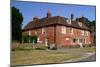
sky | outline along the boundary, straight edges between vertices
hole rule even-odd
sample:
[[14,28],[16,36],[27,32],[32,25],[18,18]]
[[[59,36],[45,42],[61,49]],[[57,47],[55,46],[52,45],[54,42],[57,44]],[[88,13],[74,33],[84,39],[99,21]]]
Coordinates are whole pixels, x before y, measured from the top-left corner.
[[85,16],[86,17],[91,21],[95,20],[95,13],[96,15],[95,11],[96,7],[95,6],[83,5],[68,4],[64,4],[50,3],[46,3],[34,2],[20,1],[11,1],[11,8],[13,6],[20,10],[20,11],[22,14],[24,19],[23,20],[23,24],[22,28],[24,28],[25,24],[26,25],[31,21],[32,21],[35,16],[38,16],[40,18],[46,17],[48,11],[49,9],[53,17],[54,16],[62,16],[68,18],[70,18],[70,16],[73,12],[74,16],[75,19],[81,16]]

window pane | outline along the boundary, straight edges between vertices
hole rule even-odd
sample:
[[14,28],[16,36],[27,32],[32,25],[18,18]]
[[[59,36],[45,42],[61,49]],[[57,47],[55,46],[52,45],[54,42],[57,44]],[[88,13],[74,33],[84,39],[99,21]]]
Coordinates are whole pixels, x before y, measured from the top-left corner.
[[64,26],[62,26],[62,33],[64,33],[65,35],[66,31],[66,27]]

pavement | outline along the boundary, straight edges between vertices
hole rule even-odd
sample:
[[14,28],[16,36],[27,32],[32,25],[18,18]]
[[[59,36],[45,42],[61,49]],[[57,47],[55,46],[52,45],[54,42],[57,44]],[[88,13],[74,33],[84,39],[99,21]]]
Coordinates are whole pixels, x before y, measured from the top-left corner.
[[[55,51],[56,52],[63,52],[74,55],[78,56],[80,57],[70,59],[62,62],[60,63],[68,63],[71,62],[69,63],[76,62],[85,62],[96,61],[96,54],[95,50],[91,51],[87,50],[83,48],[82,49],[78,48],[62,48],[64,49],[56,50]],[[89,49],[91,50],[90,47]],[[51,49],[50,51],[52,51]],[[53,52],[54,52],[54,51],[53,51]]]
[[92,61],[96,61],[96,54],[95,53],[93,54],[88,57],[81,60],[79,61],[82,62],[87,62]]
[[69,60],[63,62],[63,63],[76,62],[87,62],[92,61],[96,61],[96,53],[94,52],[92,53],[87,53],[83,56],[78,58],[76,58]]

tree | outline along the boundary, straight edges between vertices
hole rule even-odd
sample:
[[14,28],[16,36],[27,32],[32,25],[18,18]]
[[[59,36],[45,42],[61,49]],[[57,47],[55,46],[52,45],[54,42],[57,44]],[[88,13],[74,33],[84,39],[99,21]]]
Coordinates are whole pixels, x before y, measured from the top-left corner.
[[94,20],[89,24],[89,29],[90,27],[91,31],[95,32],[96,30],[96,21]]
[[82,20],[84,24],[85,24],[88,28],[91,22],[88,18],[84,17],[82,17]]
[[11,18],[12,29],[11,27],[12,31],[12,40],[21,41],[22,33],[22,28],[21,30],[23,18],[22,13],[20,13],[19,9],[18,9],[14,7],[11,8],[11,12],[12,20]]
[[94,46],[96,45],[96,21],[95,20],[91,22],[89,28],[91,29],[91,33],[92,33]]

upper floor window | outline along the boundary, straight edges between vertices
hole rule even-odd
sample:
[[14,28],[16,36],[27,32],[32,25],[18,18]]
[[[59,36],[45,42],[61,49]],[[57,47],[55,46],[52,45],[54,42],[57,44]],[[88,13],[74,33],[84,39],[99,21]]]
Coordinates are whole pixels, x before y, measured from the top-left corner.
[[29,36],[31,36],[31,31],[29,31]]
[[70,31],[70,33],[73,34],[73,28],[71,26]]
[[43,35],[46,31],[46,28],[44,26],[42,29],[42,33]]
[[34,30],[35,34],[36,36],[37,34],[37,30]]
[[66,26],[62,26],[62,30],[61,28],[63,34],[66,34]]
[[81,30],[81,35],[84,35],[84,30]]

